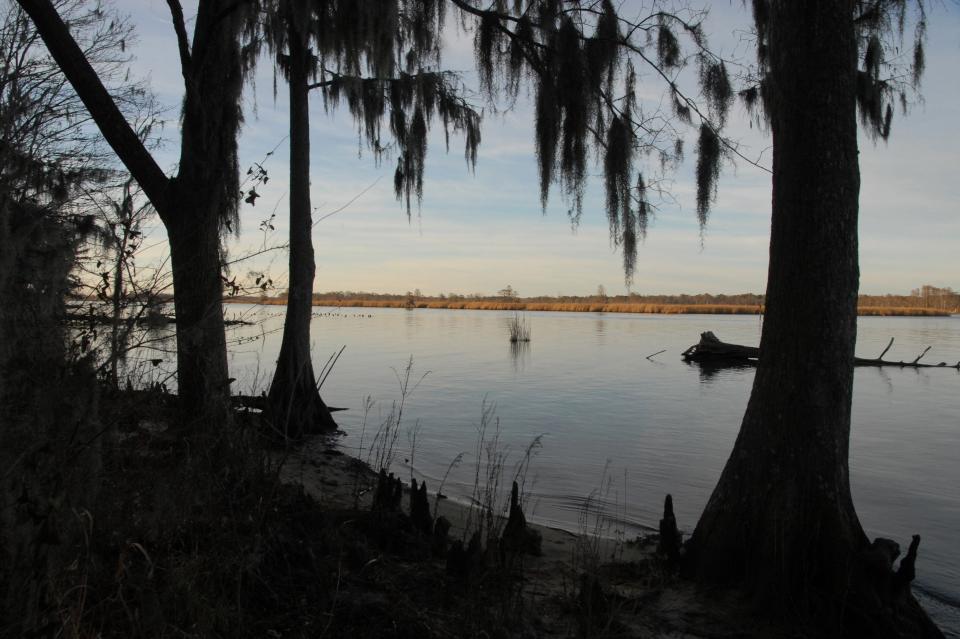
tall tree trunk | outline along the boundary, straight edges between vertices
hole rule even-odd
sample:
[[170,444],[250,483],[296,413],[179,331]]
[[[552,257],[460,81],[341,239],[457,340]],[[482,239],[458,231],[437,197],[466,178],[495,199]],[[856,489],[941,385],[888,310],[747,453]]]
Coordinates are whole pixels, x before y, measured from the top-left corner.
[[869,545],[855,512],[850,491],[848,459],[859,268],[857,229],[859,185],[856,110],[857,45],[851,0],[773,0],[770,10],[768,94],[766,101],[773,135],[773,201],[766,311],[760,347],[760,358],[749,402],[734,448],[688,546],[689,569],[704,580],[744,583],[766,603],[790,609],[814,621],[827,636],[867,624],[879,636],[898,636],[889,612],[879,610],[886,594],[877,592],[861,561]]
[[269,395],[270,411],[274,426],[284,437],[297,437],[310,432],[335,429],[336,425],[318,392],[311,359],[310,346],[313,282],[315,274],[310,193],[310,166],[308,62],[309,50],[295,26],[291,24],[289,30],[288,78],[290,102],[290,218],[289,285],[286,314],[281,348]]
[[194,426],[208,424],[225,424],[229,418],[229,386],[224,323],[222,311],[222,283],[220,276],[219,232],[217,218],[205,210],[199,194],[188,189],[175,188],[175,199],[183,204],[181,210],[197,211],[196,216],[177,216],[166,226],[171,252],[171,264],[175,292],[174,305],[176,320],[178,383],[178,396],[186,418],[179,423],[192,431]]

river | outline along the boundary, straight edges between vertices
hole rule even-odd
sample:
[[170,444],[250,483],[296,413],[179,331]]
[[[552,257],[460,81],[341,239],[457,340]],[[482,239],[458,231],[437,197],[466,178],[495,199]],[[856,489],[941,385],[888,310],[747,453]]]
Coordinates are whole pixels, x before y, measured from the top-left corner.
[[[335,415],[345,434],[342,446],[362,458],[380,423],[401,395],[398,380],[412,356],[411,386],[419,384],[405,399],[402,432],[396,443],[395,469],[405,476],[411,471],[411,432],[417,432],[412,468],[434,491],[458,453],[467,453],[446,479],[443,493],[465,500],[474,485],[477,438],[483,404],[494,407],[502,449],[507,452],[503,482],[507,482],[532,441],[539,441],[525,484],[533,521],[578,531],[584,516],[605,509],[604,533],[630,537],[658,523],[665,494],[672,493],[680,529],[691,532],[732,447],[753,380],[752,368],[708,372],[682,362],[679,354],[708,329],[726,342],[758,344],[762,325],[759,316],[606,314],[525,312],[532,334],[531,343],[517,347],[507,341],[511,312],[364,308],[335,309],[318,307],[311,329],[317,371],[335,350],[347,346],[321,391],[328,404],[349,409]],[[915,589],[949,636],[960,637],[960,553],[957,549],[960,511],[960,378],[957,370],[882,368],[858,368],[855,374],[850,464],[853,498],[867,534],[892,538],[905,550],[913,533],[922,534]],[[857,355],[876,357],[892,337],[896,338],[886,359],[911,360],[927,346],[932,347],[922,361],[955,363],[960,357],[960,316],[932,318],[878,317],[859,319]],[[256,323],[231,329],[231,369],[236,389],[246,393],[264,390],[278,350],[284,308],[228,305],[227,313]],[[375,401],[364,426],[365,398]],[[496,422],[492,420],[486,434],[492,436]]]

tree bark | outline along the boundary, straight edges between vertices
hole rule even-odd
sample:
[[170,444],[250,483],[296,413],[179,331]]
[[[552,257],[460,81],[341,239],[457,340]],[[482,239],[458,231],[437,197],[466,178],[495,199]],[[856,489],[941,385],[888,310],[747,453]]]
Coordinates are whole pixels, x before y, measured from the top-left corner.
[[303,37],[292,23],[289,28],[288,78],[290,102],[290,216],[289,287],[282,343],[268,399],[273,427],[285,437],[297,438],[306,433],[335,429],[336,425],[318,391],[310,353],[310,326],[312,315],[312,299],[315,270],[310,192],[309,84],[308,58],[310,54]]
[[[868,541],[855,512],[850,491],[848,457],[859,270],[857,227],[859,184],[856,111],[857,40],[853,20],[854,2],[847,0],[775,0],[770,3],[768,96],[766,101],[773,137],[773,200],[766,315],[760,345],[761,358],[735,447],[688,545],[688,570],[706,581],[742,583],[763,602],[801,615],[827,636],[843,633],[873,615],[871,584],[865,583],[858,559],[868,548]],[[886,612],[874,636],[900,636]]]
[[[171,266],[173,275],[177,344],[178,398],[185,417],[180,423],[186,428],[206,424],[225,424],[229,418],[229,382],[224,323],[222,311],[222,283],[220,277],[219,230],[216,216],[199,214],[191,218],[177,217],[166,226],[171,252]],[[204,210],[196,199],[198,195],[180,191],[176,199],[185,201],[183,210]]]

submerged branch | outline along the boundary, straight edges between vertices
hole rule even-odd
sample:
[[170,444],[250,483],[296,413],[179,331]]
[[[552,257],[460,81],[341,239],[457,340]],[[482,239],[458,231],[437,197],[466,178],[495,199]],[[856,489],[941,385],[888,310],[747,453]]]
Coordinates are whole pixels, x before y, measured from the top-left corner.
[[[716,365],[733,365],[756,364],[760,357],[760,348],[722,342],[712,332],[708,331],[701,334],[700,342],[686,349],[681,355],[683,361],[689,362],[708,363]],[[884,360],[883,357],[892,346],[895,338],[891,338],[888,344],[877,358],[854,358],[854,365],[879,367],[886,366],[897,366],[903,368],[951,368],[960,370],[960,360],[955,365],[944,362],[932,365],[919,362],[932,347],[928,346],[912,361],[896,361]]]

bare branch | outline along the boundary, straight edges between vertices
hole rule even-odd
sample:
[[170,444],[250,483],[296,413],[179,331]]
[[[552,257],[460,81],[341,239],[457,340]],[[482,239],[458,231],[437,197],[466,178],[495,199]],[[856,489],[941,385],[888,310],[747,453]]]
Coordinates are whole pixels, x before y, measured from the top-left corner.
[[51,54],[96,122],[104,137],[143,189],[163,220],[168,215],[170,182],[131,126],[124,117],[57,12],[49,0],[17,0],[20,5],[32,19],[40,35]]
[[182,75],[187,79],[190,75],[192,67],[192,61],[188,38],[184,18],[183,10],[179,0],[166,0],[171,12],[172,20],[177,39],[181,64]]

